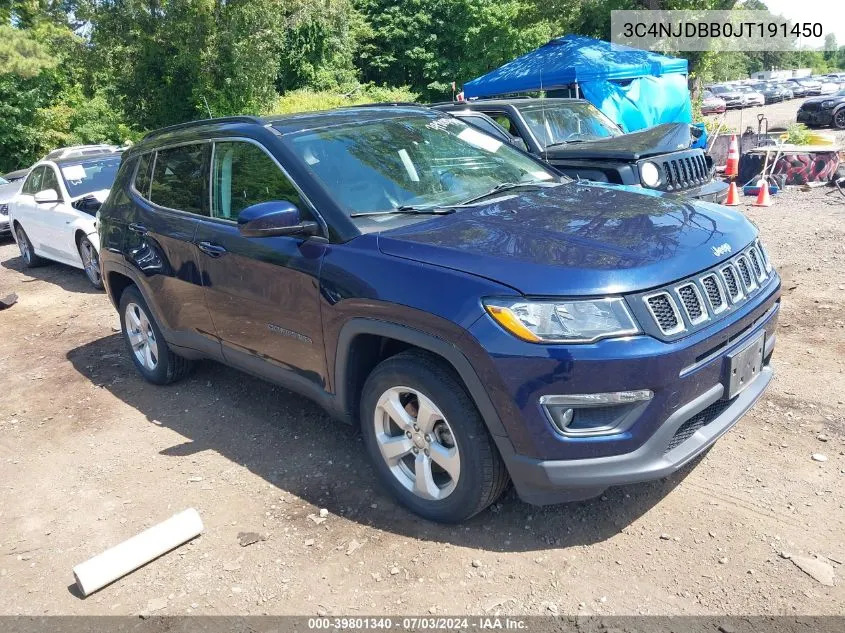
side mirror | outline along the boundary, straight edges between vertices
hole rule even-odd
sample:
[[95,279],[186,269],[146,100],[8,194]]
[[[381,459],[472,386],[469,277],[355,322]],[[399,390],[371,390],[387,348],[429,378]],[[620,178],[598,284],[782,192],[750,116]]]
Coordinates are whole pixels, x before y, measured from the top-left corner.
[[60,202],[59,196],[55,189],[50,188],[38,192],[34,194],[34,198],[35,202],[40,204],[49,203],[56,203]]
[[319,233],[319,225],[312,221],[303,221],[299,210],[292,202],[275,200],[252,205],[241,211],[238,217],[238,227],[241,235],[245,237],[265,237],[295,235],[311,236]]

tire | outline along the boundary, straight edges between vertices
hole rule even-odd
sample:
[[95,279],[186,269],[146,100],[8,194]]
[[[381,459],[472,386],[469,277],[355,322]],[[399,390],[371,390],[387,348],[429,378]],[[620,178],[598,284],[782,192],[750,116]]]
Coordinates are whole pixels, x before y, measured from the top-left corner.
[[27,268],[33,268],[44,265],[46,263],[44,259],[35,254],[32,244],[22,226],[16,222],[14,229],[15,236],[21,255],[22,260]]
[[507,471],[481,416],[460,380],[451,367],[437,357],[423,351],[405,351],[378,364],[366,381],[361,398],[360,415],[363,438],[378,477],[400,503],[413,512],[429,520],[445,523],[459,523],[482,511],[500,496],[509,482]]
[[833,114],[832,121],[833,125],[836,129],[845,130],[845,106]]
[[128,353],[140,374],[149,382],[160,385],[170,384],[184,378],[194,366],[192,362],[171,352],[149,308],[137,288],[131,285],[122,292],[119,305],[121,328]]
[[85,274],[92,286],[97,289],[103,289],[103,282],[99,264],[99,256],[97,251],[86,235],[82,236],[78,241],[78,250]]

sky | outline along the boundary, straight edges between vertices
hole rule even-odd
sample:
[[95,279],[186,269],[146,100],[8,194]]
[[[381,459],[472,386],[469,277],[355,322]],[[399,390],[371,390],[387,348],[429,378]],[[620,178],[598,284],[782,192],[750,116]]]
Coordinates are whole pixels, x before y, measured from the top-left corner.
[[[795,22],[820,22],[826,34],[833,31],[839,47],[845,45],[845,0],[762,0],[773,14],[779,14]],[[802,43],[812,47],[819,47],[823,46],[823,40],[802,39]]]

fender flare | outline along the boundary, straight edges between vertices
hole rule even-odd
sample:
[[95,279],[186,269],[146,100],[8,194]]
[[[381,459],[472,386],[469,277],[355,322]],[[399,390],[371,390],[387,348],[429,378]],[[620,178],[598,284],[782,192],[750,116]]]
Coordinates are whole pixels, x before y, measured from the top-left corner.
[[344,324],[338,337],[335,364],[335,380],[336,402],[343,407],[348,400],[346,373],[348,365],[348,354],[354,337],[363,334],[376,335],[401,341],[428,351],[442,358],[451,365],[463,382],[492,435],[502,438],[509,437],[491,400],[471,363],[458,347],[432,334],[403,325],[377,319],[356,317],[351,319]]

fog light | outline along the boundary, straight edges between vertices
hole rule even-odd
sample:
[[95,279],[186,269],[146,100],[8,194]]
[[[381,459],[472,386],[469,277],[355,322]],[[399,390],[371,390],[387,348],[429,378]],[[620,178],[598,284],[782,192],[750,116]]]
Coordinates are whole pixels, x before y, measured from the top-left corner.
[[563,406],[551,405],[546,407],[547,412],[550,420],[560,433],[567,433],[566,429],[573,420],[574,410]]
[[550,395],[541,397],[539,402],[548,419],[557,432],[567,437],[579,437],[609,435],[623,432],[637,420],[653,397],[653,393],[649,390],[586,394]]

